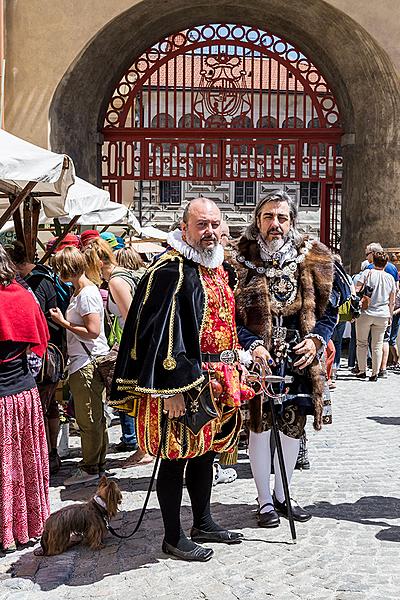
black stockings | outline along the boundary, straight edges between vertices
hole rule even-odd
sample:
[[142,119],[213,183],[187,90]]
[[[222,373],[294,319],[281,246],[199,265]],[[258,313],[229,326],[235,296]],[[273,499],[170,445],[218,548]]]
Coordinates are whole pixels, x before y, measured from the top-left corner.
[[214,531],[222,529],[212,519],[210,512],[210,500],[212,487],[214,452],[209,452],[201,456],[190,459],[169,460],[165,459],[161,460],[157,483],[157,494],[162,514],[165,531],[165,540],[173,546],[185,551],[191,549],[192,543],[186,537],[181,526],[180,511],[182,497],[184,469],[186,465],[186,485],[191,501],[193,517],[193,526],[204,531]]

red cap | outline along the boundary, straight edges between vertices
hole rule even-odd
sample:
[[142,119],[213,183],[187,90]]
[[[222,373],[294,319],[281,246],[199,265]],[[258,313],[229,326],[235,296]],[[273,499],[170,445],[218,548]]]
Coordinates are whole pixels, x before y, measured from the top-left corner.
[[56,249],[55,252],[58,252],[66,247],[71,246],[75,246],[73,247],[79,248],[80,244],[80,241],[78,236],[74,234],[67,234],[60,244]]
[[86,230],[81,233],[80,237],[81,241],[81,245],[84,246],[89,243],[89,241],[100,237],[100,233],[96,230]]

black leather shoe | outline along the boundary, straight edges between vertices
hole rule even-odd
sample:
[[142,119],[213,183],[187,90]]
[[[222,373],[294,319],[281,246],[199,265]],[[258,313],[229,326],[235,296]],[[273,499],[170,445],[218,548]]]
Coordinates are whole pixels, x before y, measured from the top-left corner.
[[243,537],[243,533],[234,532],[226,530],[222,530],[210,532],[207,532],[193,527],[191,530],[191,538],[193,542],[200,543],[215,543],[236,544],[241,543]]
[[[268,528],[273,528],[278,527],[280,523],[280,519],[272,504],[267,503],[260,507],[257,513],[257,519],[259,527]],[[273,510],[263,513],[259,512],[266,506],[272,506]]]
[[[298,505],[292,499],[292,512],[294,520],[300,522],[305,522],[311,519],[312,515],[306,512],[302,507]],[[281,503],[274,497],[274,504],[277,512],[288,519],[288,513],[287,508],[286,501]]]
[[188,551],[183,551],[176,548],[169,544],[163,539],[162,547],[162,551],[166,554],[171,555],[179,559],[188,561],[192,561],[205,562],[211,559],[214,553],[212,549],[196,545],[192,550]]

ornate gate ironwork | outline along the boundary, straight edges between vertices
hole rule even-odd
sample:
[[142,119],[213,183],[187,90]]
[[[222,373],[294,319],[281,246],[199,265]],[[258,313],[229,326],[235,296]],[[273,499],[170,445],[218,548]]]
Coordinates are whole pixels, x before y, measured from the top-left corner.
[[334,184],[342,179],[342,158],[339,144],[342,133],[337,103],[330,87],[313,63],[292,44],[268,31],[234,24],[216,24],[193,27],[170,36],[157,43],[140,56],[119,82],[107,109],[103,131],[102,171],[103,185],[111,191],[112,200],[121,201],[126,180],[167,180],[305,182],[319,181]]

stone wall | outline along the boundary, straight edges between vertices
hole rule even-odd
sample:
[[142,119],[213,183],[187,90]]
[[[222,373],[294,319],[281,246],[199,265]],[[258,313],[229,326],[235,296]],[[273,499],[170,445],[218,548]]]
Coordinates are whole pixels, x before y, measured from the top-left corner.
[[399,219],[393,221],[400,193],[399,140],[400,124],[399,82],[396,70],[400,65],[399,33],[400,27],[400,8],[397,0],[382,0],[378,3],[367,3],[363,0],[253,0],[216,0],[206,4],[201,0],[154,0],[135,2],[131,0],[92,0],[78,1],[12,0],[6,2],[6,129],[35,143],[69,153],[77,163],[79,175],[98,182],[98,162],[101,139],[98,133],[103,120],[105,107],[117,81],[137,56],[158,39],[182,28],[206,22],[236,22],[269,28],[298,45],[326,77],[338,101],[346,134],[343,139],[345,164],[343,222],[343,253],[346,263],[354,269],[361,257],[363,244],[372,238],[388,246],[396,246],[400,237]]

